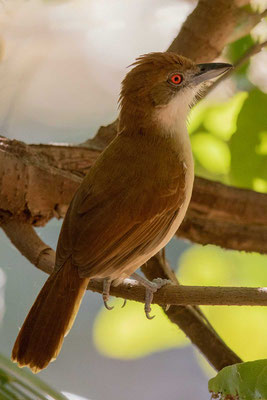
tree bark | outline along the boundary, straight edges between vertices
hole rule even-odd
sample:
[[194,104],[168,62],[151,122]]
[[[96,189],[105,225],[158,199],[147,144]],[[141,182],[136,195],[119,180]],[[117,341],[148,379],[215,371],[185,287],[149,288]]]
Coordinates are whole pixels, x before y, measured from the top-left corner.
[[[36,145],[27,145],[21,142],[0,137],[0,217],[3,221],[11,217],[30,223],[36,226],[43,226],[53,217],[61,218],[65,215],[68,205],[82,178],[89,169],[107,143],[102,137],[102,130],[106,132],[109,128],[101,128],[95,140],[91,140],[84,146]],[[177,233],[178,237],[202,244],[214,244],[229,249],[252,251],[267,253],[267,195],[248,190],[231,187],[201,178],[195,178],[192,198],[184,221]]]

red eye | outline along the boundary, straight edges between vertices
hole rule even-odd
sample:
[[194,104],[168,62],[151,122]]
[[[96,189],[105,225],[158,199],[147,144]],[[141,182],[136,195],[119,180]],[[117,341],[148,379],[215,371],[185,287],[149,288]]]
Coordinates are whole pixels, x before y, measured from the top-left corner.
[[171,83],[176,84],[174,85],[179,85],[182,81],[183,79],[181,75],[179,74],[175,74],[171,76],[170,79]]

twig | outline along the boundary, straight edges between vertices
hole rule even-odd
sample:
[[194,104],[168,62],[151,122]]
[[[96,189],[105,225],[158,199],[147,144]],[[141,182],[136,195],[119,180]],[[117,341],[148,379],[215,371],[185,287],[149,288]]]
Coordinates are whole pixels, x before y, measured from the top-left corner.
[[[164,286],[154,294],[153,303],[160,305],[234,305],[267,306],[267,288],[220,287],[190,286],[176,285],[172,284]],[[14,220],[2,225],[3,229],[12,242],[30,262],[34,264],[39,269],[47,273],[52,273],[54,266],[55,254],[54,250],[45,244],[39,237],[32,226],[24,223]],[[128,279],[116,287],[112,287],[110,293],[116,297],[143,302],[145,298],[145,288],[132,279]],[[92,279],[87,289],[101,293],[103,289],[103,284],[101,280]]]
[[249,34],[252,29],[264,18],[266,17],[267,13],[267,9],[262,12],[261,13],[248,11],[246,8],[242,8],[242,12],[240,20],[236,28],[230,37],[230,41],[228,42],[233,42]]
[[15,219],[12,219],[1,225],[1,226],[4,231],[14,245],[21,253],[25,257],[35,266],[39,269],[46,273],[51,274],[54,268],[55,262],[55,251],[43,242],[37,234],[35,230],[31,225]]
[[[170,305],[201,305],[224,306],[267,306],[267,288],[233,287],[190,286],[175,285],[170,284],[163,287],[155,293],[152,302],[161,306]],[[132,279],[126,279],[124,282],[115,287],[111,287],[110,294],[113,296],[144,303],[145,295],[145,288]],[[103,283],[100,281],[92,280],[87,288],[95,292],[102,293],[103,289]]]
[[253,56],[259,53],[263,48],[267,46],[267,40],[261,43],[256,43],[249,48],[236,62],[233,66],[233,69],[228,70],[228,71],[209,86],[205,92],[202,97],[204,97],[213,90],[223,81],[231,76],[234,72],[240,68]]
[[[214,329],[201,310],[196,306],[189,306],[173,305],[166,309],[163,309],[168,318],[179,328],[182,330],[191,341],[217,370],[224,368],[225,366],[234,364],[242,361],[226,344]],[[162,258],[158,253],[144,266],[141,268],[147,278],[151,280],[156,277],[165,278],[167,277],[164,270],[162,267]]]
[[267,46],[267,40],[259,44],[258,42],[251,46],[237,61],[234,65],[234,69],[238,69],[239,68],[243,65],[253,56],[259,53],[263,48]]

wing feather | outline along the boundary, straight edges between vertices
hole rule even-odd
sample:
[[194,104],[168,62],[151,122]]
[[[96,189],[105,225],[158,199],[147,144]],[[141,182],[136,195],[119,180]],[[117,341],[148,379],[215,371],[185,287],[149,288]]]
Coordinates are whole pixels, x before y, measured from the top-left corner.
[[[148,160],[147,155],[151,153],[151,143],[143,143],[138,152],[138,168],[131,169],[130,161],[137,155],[132,153],[134,146],[130,137],[118,137],[102,154],[91,169],[79,188],[70,205],[63,224],[58,244],[56,262],[56,269],[60,267],[71,254],[73,264],[77,266],[81,277],[118,277],[129,270],[138,268],[141,264],[141,260],[162,242],[177,215],[179,208],[184,200],[185,174],[182,162],[167,148],[161,147],[161,156],[156,160]],[[166,166],[166,158],[169,164]]]

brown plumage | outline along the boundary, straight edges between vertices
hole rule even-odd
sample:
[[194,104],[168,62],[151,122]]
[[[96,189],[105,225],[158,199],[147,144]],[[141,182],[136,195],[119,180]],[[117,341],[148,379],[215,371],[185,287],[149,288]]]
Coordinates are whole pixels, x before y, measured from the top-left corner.
[[[85,178],[73,198],[63,223],[57,246],[55,272],[49,277],[29,313],[19,333],[12,352],[12,359],[21,366],[27,366],[36,372],[48,365],[51,360],[57,356],[61,348],[64,337],[71,327],[78,310],[87,285],[90,278],[109,278],[113,280],[122,279],[129,276],[167,243],[175,233],[183,219],[190,200],[193,183],[193,162],[190,144],[186,129],[186,116],[190,105],[196,94],[194,80],[201,81],[199,77],[207,72],[207,63],[199,66],[187,59],[172,53],[153,53],[139,58],[123,81],[120,101],[121,105],[119,134],[100,156]],[[180,84],[176,84],[177,73]]]
[[71,260],[67,259],[63,268],[51,274],[40,292],[23,325],[16,340],[12,353],[12,359],[18,362],[18,366],[23,366],[28,365],[35,374],[47,366],[49,362],[57,357],[63,343],[64,338],[71,328],[77,313],[83,296],[89,281],[89,279],[80,278],[77,269],[72,267]]

